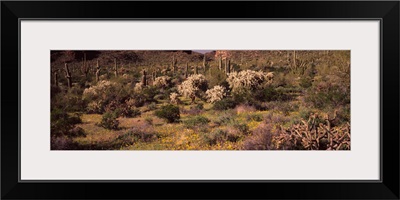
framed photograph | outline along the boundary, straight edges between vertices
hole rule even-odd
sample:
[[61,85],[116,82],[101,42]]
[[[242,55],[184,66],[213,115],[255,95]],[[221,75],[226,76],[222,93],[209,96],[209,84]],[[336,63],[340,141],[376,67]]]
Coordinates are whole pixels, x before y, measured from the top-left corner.
[[2,17],[2,71],[1,198],[6,199],[131,199],[211,198],[268,199],[399,199],[399,1],[367,1],[345,2],[341,1],[289,2],[258,1],[254,2],[172,2],[106,1],[90,2],[33,2],[3,1],[1,5]]

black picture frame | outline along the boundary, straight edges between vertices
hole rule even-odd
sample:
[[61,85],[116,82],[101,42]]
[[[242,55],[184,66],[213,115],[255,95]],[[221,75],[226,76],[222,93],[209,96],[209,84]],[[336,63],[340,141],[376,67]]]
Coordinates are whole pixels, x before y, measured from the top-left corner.
[[[112,2],[100,1],[72,2],[40,1],[1,1],[1,8],[1,161],[1,199],[148,199],[248,199],[399,199],[399,9],[400,3],[396,1],[285,1],[263,1],[245,2],[209,1],[199,2],[177,1],[170,2],[162,1],[158,2],[120,1]],[[331,182],[305,181],[256,181],[168,181],[116,182],[77,181],[43,182],[19,182],[19,127],[20,101],[19,58],[19,19],[170,19],[195,20],[234,19],[238,20],[299,19],[311,19],[315,20],[326,19],[344,20],[353,19],[381,19],[381,147],[381,181]]]

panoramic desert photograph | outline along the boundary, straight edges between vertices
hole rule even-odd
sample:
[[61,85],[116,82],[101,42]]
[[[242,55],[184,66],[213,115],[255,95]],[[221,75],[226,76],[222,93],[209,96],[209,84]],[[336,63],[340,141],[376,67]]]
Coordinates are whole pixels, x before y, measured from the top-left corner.
[[350,150],[350,50],[225,50],[201,49],[196,50],[50,50],[51,127],[50,140],[52,150],[240,150]]

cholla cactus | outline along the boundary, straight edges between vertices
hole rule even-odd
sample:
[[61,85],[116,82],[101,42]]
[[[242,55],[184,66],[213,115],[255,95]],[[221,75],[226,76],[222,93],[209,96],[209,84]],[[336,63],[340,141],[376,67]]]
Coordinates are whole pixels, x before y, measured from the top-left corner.
[[221,100],[226,96],[226,92],[224,87],[217,85],[218,86],[213,86],[215,87],[206,91],[206,97],[210,103],[214,103]]
[[174,104],[179,104],[180,102],[179,97],[178,99],[179,95],[180,94],[178,94],[174,92],[175,93],[171,93],[170,96],[170,102]]
[[192,75],[185,80],[182,84],[178,86],[178,92],[182,95],[186,97],[188,97],[192,99],[192,103],[193,103],[196,97],[201,95],[201,92],[204,92],[207,88],[207,82],[203,74],[196,74],[196,75]]
[[229,82],[229,87],[231,88],[233,92],[237,92],[247,90],[251,90],[258,89],[262,87],[264,82],[267,80],[267,74],[261,71],[258,71],[247,70],[239,72],[234,72],[230,73],[227,79],[228,84]]
[[102,80],[95,85],[85,89],[83,93],[83,99],[91,99],[96,98],[105,93],[106,91],[113,90],[115,85],[116,85],[115,83],[110,81]]
[[163,76],[159,77],[155,78],[155,79],[153,83],[154,86],[165,88],[169,87],[171,80],[171,78],[167,76]]
[[141,92],[145,86],[144,85],[142,82],[138,82],[140,83],[136,83],[134,89],[135,92]]

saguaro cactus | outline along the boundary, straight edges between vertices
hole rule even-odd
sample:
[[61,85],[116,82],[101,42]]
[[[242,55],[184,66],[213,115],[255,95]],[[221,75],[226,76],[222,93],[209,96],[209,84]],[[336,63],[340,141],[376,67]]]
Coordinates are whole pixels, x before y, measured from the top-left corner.
[[224,72],[227,73],[227,59],[225,59],[224,62],[225,65]]
[[222,70],[222,57],[219,57],[219,70]]
[[226,73],[229,74],[231,70],[230,67],[230,60],[227,61],[226,69]]
[[72,86],[72,79],[71,74],[69,70],[68,64],[66,62],[65,65],[65,70],[67,81],[68,87],[71,88]]
[[97,59],[96,72],[96,82],[99,82],[99,78],[100,70],[101,69],[99,65],[99,61]]
[[296,50],[294,50],[293,53],[293,67],[296,68]]
[[152,80],[154,83],[156,76],[156,74],[155,69],[152,73],[151,78],[152,76]]
[[145,86],[147,85],[146,72],[144,69],[142,72],[142,85]]
[[116,59],[115,57],[114,62],[114,71],[115,77],[118,77],[118,72]]
[[197,65],[195,65],[194,70],[194,74],[198,74],[198,69]]
[[56,70],[54,73],[54,85],[57,86],[58,86],[58,74]]
[[84,57],[82,60],[83,64],[82,65],[81,71],[85,76],[86,80],[88,78],[88,74],[90,69],[88,65],[87,66],[86,58],[86,54],[85,52],[83,53]]
[[188,78],[189,69],[189,65],[187,62],[186,64],[185,77]]
[[203,67],[205,70],[206,66],[206,54],[204,54],[203,59]]
[[173,54],[171,65],[173,72],[174,76],[176,73],[176,66],[177,60],[176,62],[175,57]]

